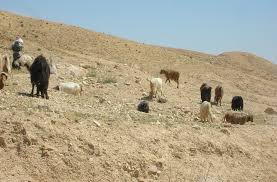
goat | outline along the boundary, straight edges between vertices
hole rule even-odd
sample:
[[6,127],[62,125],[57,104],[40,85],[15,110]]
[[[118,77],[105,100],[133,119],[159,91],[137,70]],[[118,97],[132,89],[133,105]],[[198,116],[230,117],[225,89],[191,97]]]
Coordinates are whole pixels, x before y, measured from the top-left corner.
[[200,117],[201,121],[209,121],[210,118],[210,121],[213,121],[213,116],[211,112],[211,104],[207,101],[205,101],[201,104],[200,109]]
[[163,97],[162,86],[162,79],[160,78],[153,78],[150,80],[151,79],[147,79],[150,83],[150,93],[149,95],[151,99],[154,97],[156,97],[158,92],[160,92]]
[[234,124],[238,124],[242,125],[249,121],[253,122],[253,118],[254,118],[252,114],[248,114],[243,112],[238,112],[235,111],[231,112],[227,112],[224,117],[223,120],[229,123]]
[[240,96],[234,96],[232,100],[232,105],[231,106],[232,110],[239,110],[243,111],[244,104],[243,103],[243,98]]
[[56,89],[64,92],[70,94],[77,95],[81,95],[81,94],[83,90],[82,85],[76,84],[78,83],[71,82],[67,82],[65,83],[60,83],[59,86],[56,87]]
[[177,88],[179,88],[179,79],[180,73],[178,71],[170,70],[166,70],[162,69],[161,71],[160,69],[160,74],[164,74],[166,77],[166,79],[165,84],[168,80],[170,84],[170,80],[174,80],[177,84]]
[[29,72],[30,70],[30,68],[33,63],[33,59],[34,61],[33,57],[32,57],[28,55],[25,54],[21,56],[17,59],[13,61],[13,67],[16,68],[20,69],[21,66],[25,66]]
[[210,102],[211,100],[211,93],[212,87],[209,86],[205,83],[203,83],[200,88],[201,96],[201,98],[202,102],[206,101]]
[[[33,57],[32,57],[28,55],[24,54],[13,62],[13,67],[16,68],[20,69],[21,66],[25,66],[29,72],[30,70],[30,68],[34,61]],[[55,64],[54,65],[53,61],[51,57],[48,59],[46,59],[47,63],[49,66],[50,70],[50,74],[57,74],[57,68]]]
[[9,75],[5,72],[1,72],[0,75],[0,90],[2,90],[4,88],[6,80],[7,80],[8,76]]
[[200,93],[202,89],[202,88],[206,86],[208,86],[208,84],[207,83],[203,83],[200,87]]
[[220,102],[220,107],[221,105],[222,98],[224,93],[223,88],[222,86],[217,86],[215,89],[214,103],[215,101],[218,106],[218,102]]
[[40,55],[34,61],[30,68],[31,77],[31,81],[32,87],[31,96],[33,96],[34,88],[35,84],[37,88],[37,94],[36,92],[37,97],[39,96],[39,92],[41,92],[41,96],[43,99],[45,94],[47,100],[49,97],[47,91],[49,83],[50,73],[50,69],[46,59],[44,56]]
[[10,74],[11,72],[11,66],[10,59],[8,55],[5,55],[1,57],[0,55],[0,71],[2,72],[6,72],[4,73]]
[[146,101],[141,101],[138,105],[137,110],[141,112],[149,113],[149,103]]

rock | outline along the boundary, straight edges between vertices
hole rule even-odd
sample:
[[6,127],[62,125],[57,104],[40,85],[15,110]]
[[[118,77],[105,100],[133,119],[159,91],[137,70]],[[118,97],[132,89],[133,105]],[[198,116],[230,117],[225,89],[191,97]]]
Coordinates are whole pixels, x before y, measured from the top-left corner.
[[264,112],[270,115],[276,115],[277,113],[273,108],[267,107],[269,108],[266,108]]
[[193,156],[195,156],[197,153],[197,149],[195,148],[189,148],[190,154],[188,155]]
[[219,130],[221,131],[220,132],[224,133],[225,134],[230,135],[230,131],[228,129],[224,128],[223,128]]
[[30,139],[26,136],[24,136],[23,139],[23,143],[29,146],[32,144]]
[[146,180],[144,178],[140,177],[136,179],[139,181],[137,182],[146,182]]
[[7,146],[7,145],[4,138],[2,137],[0,137],[0,147],[2,148],[6,148]]
[[232,127],[232,124],[230,123],[225,123],[224,122],[223,127]]
[[132,84],[127,82],[126,81],[125,85],[130,86]]
[[81,82],[85,85],[87,85],[89,84],[85,81]]
[[101,125],[98,121],[94,120],[93,121],[96,125],[96,126],[100,127]]
[[23,127],[21,131],[19,132],[23,135],[26,135],[27,133],[25,128]]
[[197,130],[200,130],[202,128],[198,125],[194,125],[191,127]]
[[151,175],[155,175],[160,174],[160,172],[157,167],[158,166],[152,165],[151,164],[148,168],[148,174]]
[[144,97],[149,95],[148,94],[147,92],[143,92],[142,94]]
[[78,67],[73,65],[69,65],[67,68],[68,71],[70,75],[75,76],[82,76],[86,75],[87,71],[87,70],[81,67]]
[[168,100],[164,97],[159,97],[158,100],[159,103],[166,103],[167,101]]
[[139,176],[139,170],[137,169],[133,171],[132,176],[136,178],[140,177]]

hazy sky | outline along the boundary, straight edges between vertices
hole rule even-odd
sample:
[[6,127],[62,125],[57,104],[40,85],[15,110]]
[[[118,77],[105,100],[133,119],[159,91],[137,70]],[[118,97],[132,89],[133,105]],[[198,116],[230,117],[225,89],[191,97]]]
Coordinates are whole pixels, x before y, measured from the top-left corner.
[[80,0],[76,1],[70,0],[0,0],[0,9],[3,10],[42,19],[46,19],[84,27],[98,32],[102,32],[140,42],[199,51],[213,54],[217,54],[227,51],[244,51],[251,52],[277,63],[277,0],[135,0]]

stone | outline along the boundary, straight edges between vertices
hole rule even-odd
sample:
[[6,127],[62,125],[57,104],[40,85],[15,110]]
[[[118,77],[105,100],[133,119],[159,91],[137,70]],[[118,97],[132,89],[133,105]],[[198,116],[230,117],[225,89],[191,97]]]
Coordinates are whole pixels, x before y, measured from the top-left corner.
[[94,120],[92,121],[97,125],[95,126],[100,127],[101,125],[98,121]]
[[194,125],[191,127],[197,130],[200,130],[202,128],[198,125]]
[[276,115],[277,113],[273,108],[267,107],[269,108],[266,108],[264,112],[270,115]]
[[148,168],[148,174],[153,175],[154,175],[158,174],[159,170],[158,170],[157,166],[153,165],[150,165]]
[[87,71],[87,70],[81,67],[78,67],[73,65],[69,65],[67,71],[68,69],[69,74],[73,76],[82,76],[86,75]]
[[168,100],[164,97],[159,97],[158,100],[159,103],[166,103],[167,101]]
[[6,148],[7,146],[7,145],[4,138],[2,137],[0,137],[0,147],[2,148]]
[[227,135],[230,135],[230,131],[228,129],[224,128],[223,128],[219,130],[221,131],[219,132],[221,132]]

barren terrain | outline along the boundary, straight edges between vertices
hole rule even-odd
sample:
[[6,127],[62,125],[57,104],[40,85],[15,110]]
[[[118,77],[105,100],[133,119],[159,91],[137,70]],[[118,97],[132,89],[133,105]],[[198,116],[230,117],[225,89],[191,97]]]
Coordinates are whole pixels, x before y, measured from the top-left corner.
[[[0,92],[0,181],[128,181],[202,181],[254,181],[273,182],[277,180],[277,115],[264,113],[265,109],[269,107],[277,111],[277,66],[264,59],[249,53],[239,52],[229,52],[218,55],[212,55],[191,51],[147,45],[72,26],[24,17],[0,11],[0,54],[12,54],[10,46],[16,35],[22,36],[25,44],[24,53],[35,57],[42,53],[47,56],[51,56],[57,65],[58,74],[50,76],[49,100],[27,96],[31,92],[30,76],[26,69],[12,71],[6,87]],[[167,103],[159,103],[155,100],[150,101],[150,114],[138,112],[136,107],[140,100],[149,94],[149,83],[146,78],[157,77],[165,78],[158,73],[163,68],[178,70],[182,76],[179,90],[174,82],[164,84],[163,90],[167,99]],[[213,106],[212,111],[217,120],[212,123],[203,123],[199,121],[200,92],[199,87],[204,82],[209,83],[214,89],[219,83],[224,87],[225,93],[222,106]],[[231,98],[236,95],[241,95],[244,99],[246,112],[254,113],[254,122],[243,125],[227,125],[222,123],[223,114],[230,110]],[[81,96],[70,95],[53,89],[58,83],[72,81],[83,85],[84,91]]]

